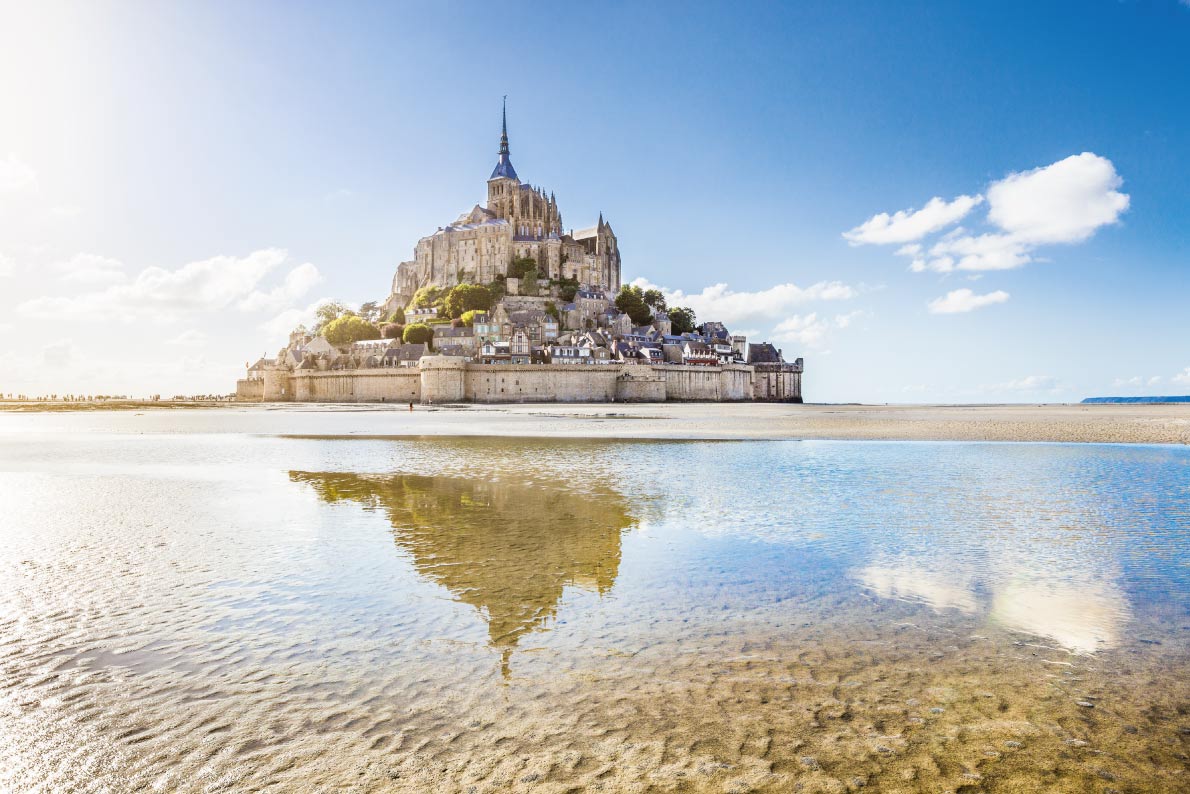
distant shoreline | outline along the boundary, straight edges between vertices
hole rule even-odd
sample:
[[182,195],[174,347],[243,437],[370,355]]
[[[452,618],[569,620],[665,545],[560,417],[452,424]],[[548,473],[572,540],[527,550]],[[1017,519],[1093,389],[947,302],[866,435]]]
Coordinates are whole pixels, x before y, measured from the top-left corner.
[[105,413],[126,417],[112,423],[147,432],[211,432],[213,422],[227,431],[271,435],[303,435],[311,432],[308,422],[312,414],[325,417],[317,435],[365,437],[460,436],[620,439],[756,439],[1057,442],[1190,445],[1190,403],[1132,404],[891,405],[740,403],[549,403],[417,405],[412,413],[404,404],[379,403],[317,404],[287,403],[272,404],[205,401],[112,401],[103,403],[0,402],[0,414],[13,421],[19,413],[32,419],[38,415],[76,416],[80,418]]

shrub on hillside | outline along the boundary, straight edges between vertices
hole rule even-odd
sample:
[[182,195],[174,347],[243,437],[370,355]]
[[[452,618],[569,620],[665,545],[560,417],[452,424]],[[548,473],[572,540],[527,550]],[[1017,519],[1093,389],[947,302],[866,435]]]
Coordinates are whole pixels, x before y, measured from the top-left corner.
[[380,328],[353,314],[346,314],[338,317],[325,325],[323,329],[323,334],[328,341],[337,346],[348,345],[357,341],[381,338]]

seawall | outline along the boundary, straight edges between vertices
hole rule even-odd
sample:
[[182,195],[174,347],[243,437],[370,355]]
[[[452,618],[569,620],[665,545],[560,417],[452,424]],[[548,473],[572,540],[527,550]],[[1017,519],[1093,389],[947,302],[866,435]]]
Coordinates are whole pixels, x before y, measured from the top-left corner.
[[414,367],[319,371],[266,370],[261,377],[238,381],[236,398],[243,401],[346,402],[398,402],[443,403],[737,401],[755,400],[801,402],[801,365],[757,367],[735,363],[708,367],[614,363],[598,365],[484,365],[444,356],[426,356]]

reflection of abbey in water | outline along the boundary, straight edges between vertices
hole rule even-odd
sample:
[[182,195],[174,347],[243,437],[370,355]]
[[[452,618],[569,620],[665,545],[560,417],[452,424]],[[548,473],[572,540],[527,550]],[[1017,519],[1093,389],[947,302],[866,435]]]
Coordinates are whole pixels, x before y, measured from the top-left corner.
[[409,554],[418,573],[448,589],[459,600],[478,608],[486,617],[491,645],[503,650],[505,662],[521,636],[545,625],[554,617],[566,586],[575,585],[604,595],[613,586],[620,562],[620,533],[633,523],[622,496],[610,491],[591,495],[523,485],[439,476],[398,475],[394,476],[296,472],[290,472],[291,480],[310,484],[325,502],[356,501],[370,510],[383,510],[392,524],[396,543]]

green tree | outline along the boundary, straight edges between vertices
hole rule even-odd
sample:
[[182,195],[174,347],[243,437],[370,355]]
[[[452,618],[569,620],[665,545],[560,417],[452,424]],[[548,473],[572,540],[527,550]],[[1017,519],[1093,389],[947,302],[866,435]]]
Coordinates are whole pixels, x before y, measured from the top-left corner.
[[386,323],[380,326],[381,337],[387,339],[395,339],[399,340],[403,338],[404,325],[397,323]]
[[628,314],[634,325],[644,325],[651,322],[653,314],[649,307],[644,303],[643,292],[639,286],[624,285],[615,300],[616,307],[622,312]]
[[508,269],[507,274],[509,278],[524,278],[528,270],[537,268],[537,263],[535,259],[531,257],[519,257],[513,259]]
[[688,307],[673,307],[668,309],[668,316],[671,322],[672,333],[677,334],[690,333],[695,330],[696,322],[695,312]]
[[476,284],[461,284],[451,289],[444,299],[444,306],[446,314],[451,318],[461,317],[465,312],[477,310],[486,311],[490,309],[492,304],[492,293],[487,287]]
[[546,301],[544,305],[544,311],[560,323],[561,321],[560,311],[554,301]]
[[460,319],[464,325],[469,327],[473,325],[477,314],[482,313],[478,310],[470,310],[465,312],[461,315]]
[[322,329],[331,322],[346,314],[351,313],[345,304],[336,300],[323,303],[316,308],[315,313],[317,321],[314,327],[314,333],[321,333]]
[[328,323],[323,330],[323,334],[329,342],[337,346],[347,345],[357,341],[381,338],[380,330],[373,324],[354,314],[344,314]]
[[411,300],[408,308],[428,308],[437,307],[441,310],[442,301],[445,296],[446,291],[436,286],[428,285],[418,289]]
[[383,320],[382,311],[376,302],[372,301],[362,304],[358,313],[362,317],[369,322],[378,323]]
[[559,287],[559,297],[564,303],[568,303],[574,300],[579,287],[579,283],[577,278],[569,278],[562,276],[555,282]]
[[403,334],[403,342],[410,344],[421,344],[432,345],[433,331],[428,324],[421,323],[415,323],[405,326]]
[[535,296],[538,294],[538,285],[539,273],[537,267],[532,267],[524,271],[520,285],[520,292],[522,295]]
[[405,321],[405,315],[403,310],[397,309],[388,316],[387,321],[391,323],[404,325]]
[[654,309],[663,311],[667,308],[665,298],[661,291],[656,289],[649,289],[642,292],[642,298],[645,304]]

